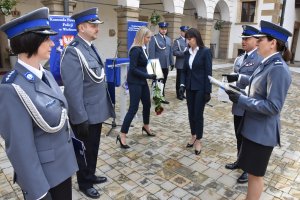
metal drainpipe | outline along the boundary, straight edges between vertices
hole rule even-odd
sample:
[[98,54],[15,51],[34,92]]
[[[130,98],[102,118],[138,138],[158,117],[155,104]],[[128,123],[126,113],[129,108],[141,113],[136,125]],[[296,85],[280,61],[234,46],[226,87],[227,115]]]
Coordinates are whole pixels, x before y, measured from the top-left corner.
[[64,0],[64,15],[69,15],[69,0]]
[[286,2],[286,0],[283,0],[283,4],[282,9],[280,22],[280,26],[283,26],[285,12]]

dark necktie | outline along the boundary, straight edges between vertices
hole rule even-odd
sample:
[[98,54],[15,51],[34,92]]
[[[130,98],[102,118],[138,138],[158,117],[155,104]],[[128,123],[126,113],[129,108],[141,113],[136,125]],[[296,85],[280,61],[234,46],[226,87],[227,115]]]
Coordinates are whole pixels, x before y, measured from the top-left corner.
[[94,45],[92,43],[91,46],[92,49],[96,55],[99,61],[100,63],[101,61],[101,59]]
[[51,88],[50,84],[47,78],[46,77],[45,72],[43,72],[42,79],[43,82],[45,83]]
[[246,60],[248,56],[247,52],[244,56],[244,60]]

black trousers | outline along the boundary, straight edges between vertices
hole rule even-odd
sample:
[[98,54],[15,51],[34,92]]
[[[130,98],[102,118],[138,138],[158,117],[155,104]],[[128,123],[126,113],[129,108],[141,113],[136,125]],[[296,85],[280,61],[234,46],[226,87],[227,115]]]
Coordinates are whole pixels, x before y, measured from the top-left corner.
[[162,94],[163,94],[164,97],[165,95],[165,87],[168,76],[169,70],[168,68],[162,68],[163,75],[164,77],[163,81],[164,85]]
[[204,97],[204,93],[203,91],[193,90],[186,90],[186,97],[188,109],[188,114],[191,132],[192,135],[196,135],[196,139],[200,139],[204,136],[203,135],[204,117],[203,116],[205,105]]
[[[72,180],[70,176],[69,178],[64,181],[58,185],[54,187],[49,190],[47,195],[40,200],[49,200],[51,195],[51,199],[54,200],[72,200]],[[25,195],[24,198],[26,200]],[[50,197],[49,195],[50,192]]]
[[243,117],[244,116],[240,116],[234,115],[234,124],[235,134],[237,142],[237,154],[239,154],[241,148],[242,140],[243,137],[242,136],[239,132],[240,131],[238,131],[242,121]]
[[129,108],[127,113],[125,117],[121,128],[121,132],[127,134],[131,123],[134,117],[138,110],[140,100],[142,101],[143,107],[143,123],[145,124],[149,124],[150,112],[151,105],[150,94],[148,84],[143,85],[137,84],[128,83],[130,98]]
[[[85,152],[87,165],[84,163],[82,159],[77,159],[79,169],[76,174],[77,174],[77,178],[78,184],[80,189],[84,190],[92,187],[93,185],[94,184],[90,181],[95,175],[97,160],[101,134],[102,123],[98,123],[100,124],[95,124],[89,125],[89,134],[87,138],[83,138],[81,137],[79,132],[78,131],[78,126],[76,125],[72,125],[72,128],[75,135],[78,139],[82,140],[85,146],[86,150]],[[80,157],[80,154],[75,156]]]
[[180,82],[181,74],[183,73],[183,69],[177,69],[176,74],[176,96],[179,97],[180,97],[179,91],[180,87]]

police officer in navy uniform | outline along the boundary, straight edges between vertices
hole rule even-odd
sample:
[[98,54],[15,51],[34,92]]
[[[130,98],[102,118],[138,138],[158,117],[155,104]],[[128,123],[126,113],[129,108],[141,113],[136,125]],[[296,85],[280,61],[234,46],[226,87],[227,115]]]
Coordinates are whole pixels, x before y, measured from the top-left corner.
[[64,92],[70,106],[69,115],[73,130],[76,136],[84,142],[86,149],[86,154],[87,166],[78,159],[79,169],[77,173],[77,177],[79,188],[86,196],[93,198],[99,198],[100,194],[92,185],[107,182],[107,177],[96,176],[95,174],[102,124],[102,122],[115,115],[110,97],[106,86],[105,79],[104,66],[99,54],[92,41],[96,39],[99,31],[99,24],[103,23],[98,16],[98,8],[91,8],[71,16],[75,21],[78,33],[74,39],[65,49],[62,55],[61,64],[61,75],[63,83],[65,87]]
[[240,130],[240,134],[242,134],[242,142],[237,164],[240,168],[248,173],[248,187],[246,199],[259,199],[263,191],[264,183],[263,177],[265,174],[272,151],[275,146],[280,144],[280,114],[286,98],[287,93],[291,83],[291,75],[286,61],[291,60],[291,54],[286,45],[288,37],[292,35],[289,31],[273,23],[262,20],[260,34],[253,36],[258,37],[258,54],[263,57],[262,62],[254,72],[250,78],[242,75],[239,77],[241,80],[249,83],[249,89],[246,89],[246,95],[237,93],[230,91],[225,91],[228,93],[230,100],[245,110]]
[[14,53],[18,54],[18,59],[12,71],[5,75],[0,86],[0,119],[1,123],[0,130],[1,135],[5,142],[6,152],[15,172],[14,179],[22,189],[25,200],[34,200],[38,199],[49,200],[59,200],[63,199],[68,200],[72,200],[72,182],[71,177],[78,169],[78,167],[71,138],[72,133],[71,127],[69,126],[67,113],[68,105],[66,100],[55,80],[51,73],[43,68],[39,63],[50,58],[50,52],[54,44],[48,36],[57,34],[49,27],[48,15],[49,11],[48,8],[44,7],[17,18],[1,26],[0,30],[5,32],[10,40],[10,45]]
[[[261,62],[262,58],[261,56],[257,54],[257,39],[252,35],[260,33],[259,30],[251,26],[247,25],[242,25],[243,31],[241,36],[242,40],[242,48],[246,52],[235,59],[234,66],[234,73],[230,74],[223,74],[223,76],[226,76],[229,83],[236,81],[236,86],[241,89],[245,89],[248,85],[238,80],[238,74],[243,75],[249,77],[251,76]],[[241,123],[244,113],[244,109],[240,107],[235,103],[233,103],[232,108],[232,113],[234,116],[234,126],[235,134],[237,141],[237,154],[239,154],[240,149],[242,141],[242,135],[238,133],[238,129]],[[248,181],[248,176],[246,172],[243,172],[241,176],[237,180],[238,183],[244,183]],[[239,168],[236,161],[233,163],[225,164],[225,168],[233,170]]]
[[[165,87],[169,71],[169,67],[170,67],[172,71],[174,67],[174,59],[172,53],[172,42],[170,38],[166,35],[167,33],[168,22],[161,22],[159,24],[158,22],[159,28],[159,33],[154,35],[151,39],[149,45],[149,59],[159,59],[162,70],[164,77],[163,81],[164,85],[163,91],[163,95],[165,98]],[[169,102],[168,101],[164,99],[162,103],[169,104]]]
[[184,62],[184,52],[187,50],[188,46],[188,45],[185,38],[185,34],[186,32],[189,28],[189,26],[181,26],[180,29],[180,37],[174,40],[173,47],[173,56],[176,56],[175,69],[176,67],[176,93],[177,99],[182,100],[186,97],[179,94],[180,84],[180,80],[181,74],[183,70]]

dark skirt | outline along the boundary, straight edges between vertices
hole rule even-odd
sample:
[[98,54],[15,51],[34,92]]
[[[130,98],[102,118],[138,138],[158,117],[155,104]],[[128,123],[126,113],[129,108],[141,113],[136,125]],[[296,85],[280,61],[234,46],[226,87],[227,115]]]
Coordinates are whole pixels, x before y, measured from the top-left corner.
[[243,137],[242,143],[238,158],[238,165],[241,169],[250,174],[256,176],[264,176],[266,171],[269,160],[274,147],[262,145],[249,140],[247,138]]

